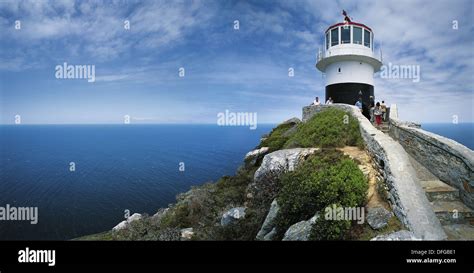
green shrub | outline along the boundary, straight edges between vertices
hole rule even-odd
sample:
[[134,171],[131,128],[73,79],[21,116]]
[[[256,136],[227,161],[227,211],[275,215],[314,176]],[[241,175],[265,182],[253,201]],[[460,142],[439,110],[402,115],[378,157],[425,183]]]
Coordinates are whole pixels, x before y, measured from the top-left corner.
[[340,109],[330,108],[321,112],[314,116],[306,122],[298,125],[297,131],[287,140],[284,146],[285,148],[294,147],[298,145],[301,147],[322,147],[324,148],[333,147],[356,146],[363,147],[363,141],[360,133],[358,121],[350,114]]
[[285,136],[284,133],[294,126],[296,125],[289,123],[285,123],[279,125],[271,131],[269,135],[266,139],[262,141],[258,147],[269,147],[270,151],[275,151],[281,149],[288,140],[290,136]]
[[289,172],[283,175],[280,182],[281,186],[278,197],[278,202],[280,206],[280,213],[277,219],[277,225],[280,236],[291,225],[297,222],[311,218],[316,213],[322,211],[326,207],[332,204],[338,204],[345,207],[350,207],[361,206],[365,203],[368,186],[367,180],[359,169],[356,163],[339,151],[332,149],[324,149],[311,156],[304,162],[293,172]]
[[351,227],[351,221],[347,220],[326,220],[322,214],[313,225],[311,231],[310,240],[342,240],[346,238]]

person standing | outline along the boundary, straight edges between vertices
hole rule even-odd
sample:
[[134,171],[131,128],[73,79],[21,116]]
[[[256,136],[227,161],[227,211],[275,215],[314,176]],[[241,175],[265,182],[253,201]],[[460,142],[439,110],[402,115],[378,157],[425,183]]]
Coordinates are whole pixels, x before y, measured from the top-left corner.
[[326,106],[327,105],[333,104],[333,101],[331,97],[330,96],[326,102]]
[[362,98],[359,98],[355,104],[355,105],[361,112],[363,111],[363,107]]
[[315,97],[315,100],[313,101],[313,105],[319,106],[320,104],[319,97]]
[[382,111],[381,110],[380,104],[381,103],[377,102],[374,109],[374,113],[376,125],[376,127],[380,126],[381,124]]
[[385,123],[386,119],[386,113],[387,111],[386,106],[384,101],[382,101],[380,108],[381,106],[382,117],[382,119]]
[[374,110],[375,106],[374,97],[372,96],[370,96],[369,101],[369,109],[370,121],[373,122],[374,122]]

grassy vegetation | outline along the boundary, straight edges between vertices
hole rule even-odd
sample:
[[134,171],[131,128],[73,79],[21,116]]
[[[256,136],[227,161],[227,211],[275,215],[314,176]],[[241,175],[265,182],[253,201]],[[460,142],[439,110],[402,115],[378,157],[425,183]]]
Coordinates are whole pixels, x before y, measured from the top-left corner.
[[112,231],[107,231],[105,232],[94,234],[83,236],[72,240],[87,241],[109,241],[114,239]]
[[269,135],[258,147],[269,147],[272,152],[283,148],[308,147],[314,147],[329,148],[349,146],[356,146],[363,147],[364,143],[359,130],[359,123],[354,117],[343,110],[335,108],[329,108],[319,113],[306,122],[298,124],[294,133],[291,134],[285,133],[295,125],[291,124],[282,124],[273,129]]
[[286,136],[285,133],[295,125],[288,123],[286,124],[281,124],[279,125],[271,131],[269,135],[266,139],[262,141],[258,147],[269,147],[271,151],[275,151],[281,149],[288,140],[290,136]]
[[286,147],[291,145],[293,147],[296,145],[300,147],[317,147],[328,148],[333,147],[356,146],[363,147],[363,141],[360,134],[358,121],[351,115],[340,109],[331,108],[323,111],[314,116],[305,123],[300,124],[295,134],[284,143]]
[[[345,207],[353,207],[365,205],[368,186],[367,180],[359,169],[356,163],[340,152],[334,149],[324,149],[313,155],[300,165],[295,171],[284,174],[281,179],[281,188],[278,197],[278,202],[280,206],[280,212],[277,222],[278,229],[281,237],[288,227],[297,222],[311,218],[317,211],[324,215],[324,208],[333,204]],[[326,239],[343,238],[350,227],[350,224],[339,221],[333,221],[326,223],[322,220],[318,220],[318,222],[313,228],[314,239]],[[326,238],[321,234],[332,234]]]

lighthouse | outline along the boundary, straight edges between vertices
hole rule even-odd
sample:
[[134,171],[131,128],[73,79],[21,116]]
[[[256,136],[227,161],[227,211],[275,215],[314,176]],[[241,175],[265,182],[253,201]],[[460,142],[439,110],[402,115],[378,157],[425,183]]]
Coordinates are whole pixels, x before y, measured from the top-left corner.
[[326,79],[325,96],[327,101],[330,97],[336,103],[344,103],[354,105],[360,97],[363,103],[363,112],[365,116],[369,116],[368,109],[370,102],[370,97],[374,95],[374,73],[380,71],[382,62],[374,56],[374,34],[371,28],[364,24],[353,22],[349,17],[345,11],[343,11],[344,21],[333,25],[327,28],[324,39],[324,51],[319,50],[316,68],[324,74]]

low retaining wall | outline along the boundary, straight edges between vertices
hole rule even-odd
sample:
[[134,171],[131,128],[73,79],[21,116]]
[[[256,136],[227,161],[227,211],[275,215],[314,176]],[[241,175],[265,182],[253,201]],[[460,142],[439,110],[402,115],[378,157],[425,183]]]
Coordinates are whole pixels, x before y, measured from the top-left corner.
[[413,123],[401,121],[395,118],[390,118],[390,129],[389,134],[402,145],[407,152],[421,164],[428,169],[442,181],[458,189],[459,189],[461,201],[474,210],[474,151],[453,140],[441,136],[421,129],[419,125]]
[[306,121],[310,118],[328,107],[336,107],[347,111],[357,118],[359,122],[361,134],[366,144],[368,152],[372,155],[385,179],[385,182],[389,189],[389,197],[390,203],[395,214],[405,226],[415,234],[418,238],[426,240],[443,240],[447,237],[438,219],[434,213],[423,190],[417,181],[417,177],[415,171],[410,163],[408,155],[400,144],[374,127],[362,114],[355,106],[344,104],[332,104],[334,105],[312,106],[304,107],[302,120]]

